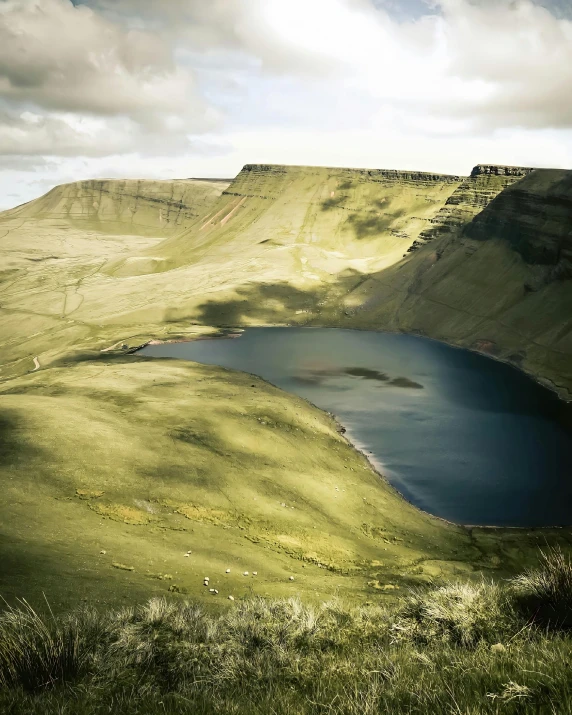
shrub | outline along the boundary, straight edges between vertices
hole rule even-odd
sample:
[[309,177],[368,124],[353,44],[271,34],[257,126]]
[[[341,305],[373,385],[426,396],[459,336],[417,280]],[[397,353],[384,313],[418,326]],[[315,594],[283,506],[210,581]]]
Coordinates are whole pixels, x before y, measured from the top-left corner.
[[551,548],[540,552],[540,563],[538,567],[527,570],[522,574],[510,581],[518,608],[532,622],[556,629],[562,628],[567,629],[572,628],[572,563],[569,556],[565,555],[560,548]]
[[331,651],[340,652],[354,644],[355,639],[377,641],[388,620],[386,610],[378,607],[358,608],[348,607],[338,600],[333,599],[318,606],[304,604],[297,598],[268,600],[263,598],[254,598],[239,604],[222,619],[221,625],[225,639],[231,641],[246,654],[258,650],[281,653],[287,650],[302,654]]
[[476,645],[479,641],[498,642],[507,632],[513,632],[516,619],[510,599],[502,588],[492,582],[488,583],[483,580],[480,584],[455,583],[424,591],[414,591],[404,602],[399,610],[392,628],[394,641],[409,640],[425,644],[435,640],[442,640],[468,647]]
[[297,599],[240,599],[221,615],[210,614],[197,604],[156,598],[141,606],[109,612],[104,617],[89,611],[44,619],[25,602],[0,614],[0,711],[21,715],[88,715],[121,711],[125,715],[163,715],[232,713],[236,715],[361,715],[369,713],[450,714],[452,701],[457,713],[507,713],[572,712],[572,689],[568,665],[572,656],[572,639],[568,633],[549,633],[527,625],[515,605],[536,585],[536,597],[562,598],[570,563],[560,555],[549,557],[540,568],[508,583],[456,583],[415,591],[397,604],[355,606],[336,599],[317,605],[306,604]]

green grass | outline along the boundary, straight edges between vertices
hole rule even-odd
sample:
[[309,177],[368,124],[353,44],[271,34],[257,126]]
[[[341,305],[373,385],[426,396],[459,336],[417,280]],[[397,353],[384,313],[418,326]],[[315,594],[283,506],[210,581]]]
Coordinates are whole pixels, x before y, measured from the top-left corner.
[[[46,592],[55,611],[62,612],[84,601],[111,607],[167,594],[170,588],[215,607],[226,595],[299,596],[307,600],[323,600],[334,594],[361,604],[376,594],[389,601],[409,587],[462,575],[478,582],[482,572],[498,580],[533,565],[539,545],[546,543],[570,550],[570,534],[567,530],[464,529],[419,511],[402,498],[345,439],[333,418],[301,399],[246,373],[179,360],[162,360],[108,353],[63,361],[59,365],[0,384],[0,414],[2,418],[0,470],[4,497],[0,502],[0,594],[12,602],[22,597],[35,602]],[[202,585],[207,574],[221,595],[214,599]]]
[[[559,715],[572,712],[572,684],[569,676],[572,636],[557,623],[539,628],[532,613],[517,608],[518,580],[498,586],[484,581],[475,585],[459,582],[417,591],[394,604],[353,606],[336,599],[312,605],[295,598],[275,599],[248,598],[234,602],[221,615],[208,614],[199,604],[155,599],[142,606],[98,613],[87,609],[64,616],[39,615],[27,603],[0,615],[0,705],[9,713],[221,713],[294,715],[331,713],[350,715],[381,713],[552,713]],[[552,581],[562,579],[562,555],[552,551],[527,578]]]
[[[501,177],[454,178],[400,173],[302,167],[249,167],[225,191],[207,182],[82,182],[58,188],[38,200],[0,216],[0,244],[6,259],[0,315],[0,478],[5,496],[0,505],[0,593],[10,600],[49,593],[56,612],[88,599],[109,606],[165,594],[170,587],[207,602],[200,578],[232,567],[231,593],[323,599],[334,592],[361,602],[378,593],[388,600],[410,586],[461,575],[503,578],[531,564],[540,543],[570,545],[569,530],[493,530],[460,528],[419,512],[398,496],[345,441],[331,418],[306,403],[245,374],[165,360],[148,360],[100,350],[118,344],[138,345],[151,338],[192,338],[218,332],[214,325],[306,324],[417,331],[467,345],[501,332],[509,350],[537,351],[543,366],[560,374],[570,362],[565,351],[553,353],[509,329],[498,307],[515,301],[527,274],[518,257],[495,242],[480,242],[477,253],[467,257],[465,243],[444,238],[402,261],[402,251],[426,226],[468,220],[507,183]],[[139,259],[175,262],[178,270],[164,271],[158,264],[148,273]],[[567,303],[554,294],[550,314],[558,317]],[[256,583],[238,578],[239,569],[261,572]],[[371,222],[373,234],[355,235],[359,222]],[[31,373],[37,355],[41,368]],[[182,560],[189,547],[194,558]],[[564,281],[554,291],[569,290]]]
[[[482,175],[467,178],[351,169],[277,166],[245,168],[225,191],[222,182],[89,181],[57,187],[45,196],[0,215],[0,244],[5,260],[0,276],[0,380],[31,371],[35,355],[43,367],[76,350],[96,349],[141,336],[162,337],[172,332],[192,333],[190,326],[294,324],[398,330],[419,333],[461,346],[488,351],[551,383],[566,397],[572,389],[569,319],[572,297],[570,280],[545,281],[535,266],[529,266],[503,238],[503,225],[517,223],[523,212],[510,213],[510,189],[498,215],[492,206],[481,223],[480,241],[462,234],[462,229],[517,177]],[[567,204],[563,194],[557,211],[550,198],[567,173],[545,170],[521,180],[531,193],[525,233],[550,242],[550,231],[560,229]],[[420,251],[406,253],[419,236],[434,237]]]
[[[162,337],[172,332],[192,333],[190,326],[294,324],[398,330],[423,334],[461,346],[488,351],[553,384],[566,397],[572,389],[569,319],[572,296],[570,280],[545,281],[535,266],[529,266],[504,239],[504,225],[519,222],[522,212],[510,213],[510,189],[498,215],[492,206],[481,223],[480,240],[469,239],[461,230],[518,176],[479,175],[467,178],[337,168],[333,167],[247,167],[227,188],[220,182],[89,181],[57,187],[45,196],[0,216],[0,245],[5,259],[0,276],[0,380],[31,371],[35,355],[43,367],[76,350],[96,349],[141,336]],[[563,195],[557,209],[550,198],[567,173],[546,170],[522,179],[531,194],[524,232],[550,242],[550,232],[563,226],[567,198]],[[422,249],[406,253],[419,236],[432,238]]]

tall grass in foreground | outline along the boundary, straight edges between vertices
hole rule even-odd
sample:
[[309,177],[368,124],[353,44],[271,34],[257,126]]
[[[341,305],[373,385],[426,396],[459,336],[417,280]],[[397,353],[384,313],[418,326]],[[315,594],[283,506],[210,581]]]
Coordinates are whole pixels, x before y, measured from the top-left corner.
[[220,616],[208,615],[199,605],[155,599],[142,606],[101,614],[85,610],[60,618],[40,616],[25,602],[0,614],[0,711],[17,715],[110,713],[287,714],[369,715],[375,713],[453,713],[471,715],[486,713],[572,713],[572,634],[566,630],[566,618],[538,618],[542,608],[557,609],[560,617],[570,610],[572,590],[569,561],[559,552],[546,552],[539,567],[502,586],[484,581],[477,584],[452,583],[412,593],[395,606],[353,607],[336,600],[314,607],[294,599],[276,600],[250,599],[236,603]]
[[572,560],[559,549],[550,548],[545,552],[541,552],[540,568],[526,570],[512,582],[515,591],[516,599],[521,609],[533,617],[537,622],[558,628],[572,628]]

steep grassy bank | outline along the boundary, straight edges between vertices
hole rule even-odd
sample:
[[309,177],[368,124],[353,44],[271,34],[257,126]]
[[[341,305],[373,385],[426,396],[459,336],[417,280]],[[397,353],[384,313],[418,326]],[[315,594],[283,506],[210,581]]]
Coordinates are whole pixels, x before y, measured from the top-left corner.
[[104,613],[87,608],[64,617],[41,616],[25,603],[0,615],[0,707],[14,715],[36,713],[218,713],[295,715],[394,713],[549,713],[561,715],[572,712],[572,689],[569,673],[572,639],[561,614],[569,613],[572,600],[572,567],[559,551],[546,554],[540,567],[501,587],[483,581],[474,585],[458,582],[418,591],[392,605],[349,605],[336,598],[313,606],[294,598],[274,600],[252,598],[231,602],[221,615],[209,615],[200,605],[155,599],[139,607]]

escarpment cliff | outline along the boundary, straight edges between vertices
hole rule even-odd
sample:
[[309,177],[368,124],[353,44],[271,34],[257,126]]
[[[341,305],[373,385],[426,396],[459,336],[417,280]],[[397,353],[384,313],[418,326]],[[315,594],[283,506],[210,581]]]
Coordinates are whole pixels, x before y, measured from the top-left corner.
[[447,200],[444,206],[434,218],[430,220],[428,227],[420,234],[420,240],[429,241],[437,237],[453,233],[468,223],[487,206],[501,192],[530,173],[534,169],[491,165],[477,165],[472,171],[469,177],[465,178],[453,193]]
[[[519,253],[527,264],[544,268],[542,278],[544,282],[572,277],[572,172],[561,170],[545,170],[536,171],[501,193],[465,228],[465,235],[476,240],[488,240],[494,237],[505,241],[514,250]],[[535,284],[529,284],[532,290]]]
[[358,178],[367,181],[412,181],[421,183],[444,182],[455,183],[461,180],[459,176],[427,172],[404,170],[351,168],[345,167],[320,167],[289,165],[274,165],[246,164],[233,182],[234,186],[238,186],[243,182],[248,182],[254,180],[266,181],[271,176],[293,176],[297,174],[303,174],[307,176],[320,176],[325,172],[342,180],[347,179],[354,180]]
[[[572,234],[572,171],[511,169],[500,174],[498,167],[478,167],[451,198],[467,197],[459,205],[458,220],[428,242],[424,241],[410,258],[376,273],[349,293],[344,302],[350,306],[348,321],[364,327],[374,324],[381,328],[417,333],[483,352],[511,363],[548,382],[567,398],[572,398],[572,281],[569,276]],[[475,205],[494,193],[492,200],[479,211]],[[510,183],[499,191],[498,179]]]
[[[273,256],[274,266],[290,275],[293,263],[299,266],[297,280],[333,275],[356,262],[363,268],[376,269],[395,262],[409,250],[420,233],[435,216],[462,181],[461,177],[421,172],[271,165],[246,165],[214,205],[204,219],[152,249],[154,270],[168,270],[222,255],[227,256],[231,247],[243,258],[250,255],[252,260],[266,260],[270,248],[280,248],[281,252]],[[148,270],[151,263],[124,261],[109,267],[110,273],[117,276],[139,275],[141,270]]]

